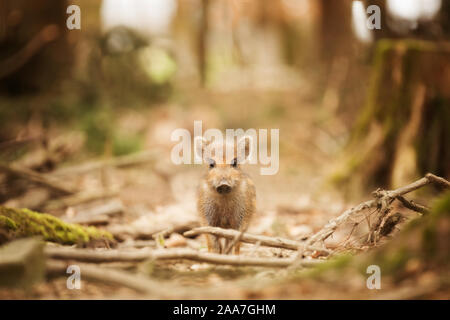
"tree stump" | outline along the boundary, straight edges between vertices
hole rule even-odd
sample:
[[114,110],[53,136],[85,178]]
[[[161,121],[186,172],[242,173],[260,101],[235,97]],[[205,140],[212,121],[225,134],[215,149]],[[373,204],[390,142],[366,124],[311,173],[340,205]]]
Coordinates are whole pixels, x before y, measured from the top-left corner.
[[450,177],[450,125],[450,52],[450,43],[438,43],[415,40],[380,40],[377,47],[370,85],[366,102],[353,129],[350,141],[340,162],[345,164],[334,172],[333,181],[348,186],[352,193],[357,192],[363,184],[369,188],[378,187],[395,188],[428,172],[445,177]]

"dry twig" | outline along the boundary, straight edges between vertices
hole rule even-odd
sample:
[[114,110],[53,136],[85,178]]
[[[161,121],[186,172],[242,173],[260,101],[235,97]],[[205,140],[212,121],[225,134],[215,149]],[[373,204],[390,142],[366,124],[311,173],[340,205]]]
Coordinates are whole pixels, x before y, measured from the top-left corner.
[[102,169],[105,167],[112,167],[121,168],[140,165],[151,163],[156,157],[157,152],[151,151],[145,151],[139,153],[103,160],[85,163],[80,165],[69,167],[65,167],[57,170],[49,174],[53,176],[58,176],[74,174],[82,174],[93,171]]
[[46,26],[39,31],[25,46],[12,56],[0,62],[0,79],[4,78],[12,74],[21,68],[42,49],[45,45],[54,41],[60,36],[61,32],[58,26],[54,24]]
[[43,186],[64,195],[74,195],[75,191],[62,185],[59,181],[45,176],[41,174],[25,168],[20,168],[14,165],[8,165],[0,164],[0,170],[8,174],[22,178]]
[[404,207],[422,214],[426,214],[429,213],[429,208],[426,207],[416,203],[415,202],[411,200],[411,201],[408,200],[402,196],[397,196],[397,199],[402,203]]
[[[239,241],[250,243],[255,243],[260,242],[261,246],[262,245],[293,250],[297,250],[300,248],[304,247],[309,250],[322,252],[328,254],[332,252],[323,247],[307,245],[304,243],[293,240],[280,238],[278,237],[273,237],[243,233],[241,238]],[[206,233],[215,235],[230,239],[234,239],[235,237],[239,236],[241,232],[231,229],[224,229],[216,227],[201,227],[190,230],[184,233],[184,236],[188,237]]]
[[93,191],[85,192],[87,191],[80,192],[76,194],[61,198],[53,200],[48,201],[48,202],[45,206],[45,210],[56,210],[77,205],[94,201],[99,200],[114,198],[118,195],[118,190],[109,190],[105,191],[101,190],[102,191]]
[[[134,250],[120,251],[116,250],[98,251],[86,249],[73,249],[58,247],[48,247],[45,251],[49,258],[67,260],[74,260],[88,262],[96,262],[139,261],[149,260],[172,260],[176,259],[189,260],[214,264],[242,266],[279,267],[285,267],[289,266],[297,260],[293,258],[262,258],[239,256],[224,255],[220,254],[198,252],[190,249],[140,250]],[[312,267],[323,261],[318,260],[303,260],[298,264],[303,267]]]
[[364,202],[353,208],[347,210],[338,217],[332,220],[320,230],[306,241],[307,245],[311,245],[319,241],[324,241],[341,225],[349,220],[354,215],[364,210],[371,208],[377,208],[381,214],[380,214],[377,222],[372,227],[368,241],[376,241],[379,233],[379,229],[390,210],[390,205],[394,200],[403,195],[423,187],[431,183],[435,183],[447,188],[450,188],[450,183],[444,179],[429,173],[426,176],[406,186],[393,190],[388,191],[380,190],[376,190],[373,194],[376,199]]
[[241,240],[244,233],[244,231],[241,231],[239,234],[234,237],[234,238],[228,245],[225,249],[225,254],[229,254],[234,246]]
[[[99,267],[91,264],[81,264],[77,263],[81,271],[82,277],[87,279],[129,288],[145,294],[153,293],[160,290],[162,285],[145,277],[136,275],[125,271],[103,267]],[[47,260],[47,273],[51,275],[61,275],[66,273],[69,263],[53,260]]]

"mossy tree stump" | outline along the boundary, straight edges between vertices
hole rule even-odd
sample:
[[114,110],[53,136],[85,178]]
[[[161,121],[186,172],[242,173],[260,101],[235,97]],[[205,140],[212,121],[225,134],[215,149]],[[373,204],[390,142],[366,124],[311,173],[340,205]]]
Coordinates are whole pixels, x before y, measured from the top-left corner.
[[350,142],[341,162],[343,166],[334,171],[333,182],[342,183],[350,188],[349,192],[355,193],[363,184],[369,188],[375,187],[395,188],[428,172],[445,177],[450,177],[450,125],[450,43],[437,43],[414,40],[380,40],[377,46],[371,81],[366,102],[353,129]]

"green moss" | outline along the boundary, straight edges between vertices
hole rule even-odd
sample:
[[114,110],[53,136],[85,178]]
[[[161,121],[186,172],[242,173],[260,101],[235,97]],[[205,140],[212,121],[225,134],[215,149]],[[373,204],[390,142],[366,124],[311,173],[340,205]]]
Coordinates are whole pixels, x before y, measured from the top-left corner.
[[305,277],[310,278],[316,278],[320,277],[324,275],[330,271],[337,272],[347,267],[352,262],[353,256],[348,254],[342,254],[344,255],[337,256],[330,260],[323,263],[319,264],[313,268],[305,270],[305,271],[300,273],[299,276],[301,278]]
[[351,261],[352,256],[348,254],[343,254],[325,263],[318,266],[318,270],[323,270],[323,271],[331,269],[340,269],[346,267]]
[[80,121],[81,125],[81,129],[85,132],[86,136],[86,148],[91,152],[95,154],[102,154],[107,150],[107,145],[111,143],[113,137],[114,129],[114,121],[112,113],[108,108],[99,108],[86,113]]
[[143,140],[141,135],[137,134],[130,134],[123,132],[114,135],[112,148],[113,150],[113,154],[116,156],[126,155],[131,154],[137,152],[142,149],[142,142]]
[[399,274],[404,268],[406,264],[411,257],[411,254],[409,249],[405,247],[401,247],[399,248],[395,248],[395,250],[389,250],[386,252],[381,251],[376,253],[374,260],[374,264],[379,265],[384,274],[389,274],[393,274],[391,275]]
[[[447,241],[443,237],[442,232],[439,232],[439,224],[443,224],[443,220],[448,220],[450,217],[450,192],[448,192],[441,197],[434,203],[430,215],[426,218],[428,218],[424,224],[421,236],[422,236],[422,249],[424,256],[428,259],[433,259],[438,256],[442,254],[442,252],[439,252],[439,243],[443,241]],[[448,259],[448,253],[446,253],[447,257]]]
[[431,213],[431,218],[437,219],[439,216],[443,216],[450,217],[450,191],[449,191],[436,201],[435,202],[432,208]]
[[0,227],[5,227],[6,229],[13,230],[17,230],[17,226],[15,222],[11,219],[7,217],[1,216],[0,217]]
[[165,50],[157,48],[147,47],[140,50],[139,53],[140,62],[144,70],[152,81],[157,84],[164,84],[170,82],[176,72],[177,66],[175,61]]
[[19,209],[0,207],[0,228],[7,228],[14,231],[13,237],[17,238],[33,236],[42,236],[45,240],[65,244],[75,244],[84,245],[96,240],[102,240],[110,242],[114,241],[113,237],[109,232],[103,231],[93,227],[86,227],[74,224],[66,223],[55,217],[49,214],[39,213],[26,209]]
[[423,230],[422,235],[422,243],[423,251],[425,255],[431,257],[435,256],[437,249],[437,234],[435,229],[434,228],[430,228],[430,226],[428,226]]
[[350,157],[346,163],[345,161],[345,165],[341,166],[341,168],[332,173],[328,180],[331,184],[335,184],[336,185],[342,184],[348,181],[352,173],[355,170],[360,166],[364,159],[362,155],[360,154],[355,154]]
[[392,41],[385,39],[379,41],[375,53],[373,65],[373,72],[370,81],[369,89],[366,103],[360,116],[357,121],[355,128],[352,133],[351,141],[357,140],[366,134],[369,128],[370,122],[377,112],[377,107],[376,103],[378,100],[379,91],[382,84],[387,57],[389,52],[392,47]]

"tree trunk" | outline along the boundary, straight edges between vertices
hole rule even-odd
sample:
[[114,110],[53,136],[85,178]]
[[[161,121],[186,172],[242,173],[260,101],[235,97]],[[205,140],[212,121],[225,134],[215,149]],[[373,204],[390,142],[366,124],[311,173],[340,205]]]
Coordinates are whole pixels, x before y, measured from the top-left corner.
[[66,77],[73,61],[72,51],[67,37],[68,31],[66,25],[66,9],[68,5],[66,1],[56,0],[41,1],[7,0],[0,0],[0,90],[10,94],[16,94],[36,92],[50,88],[60,82],[61,77]]
[[344,182],[350,188],[349,192],[356,192],[363,182],[369,187],[382,187],[391,188],[429,172],[448,178],[450,174],[450,151],[447,147],[450,143],[450,67],[450,43],[436,43],[414,40],[381,40],[378,44],[366,103],[353,130],[351,140],[344,157],[344,167],[337,170],[333,178],[337,182]]
[[318,12],[319,24],[318,28],[320,45],[320,50],[322,58],[326,61],[332,62],[335,59],[349,54],[352,50],[352,46],[353,34],[351,26],[351,1],[340,1],[318,0]]

